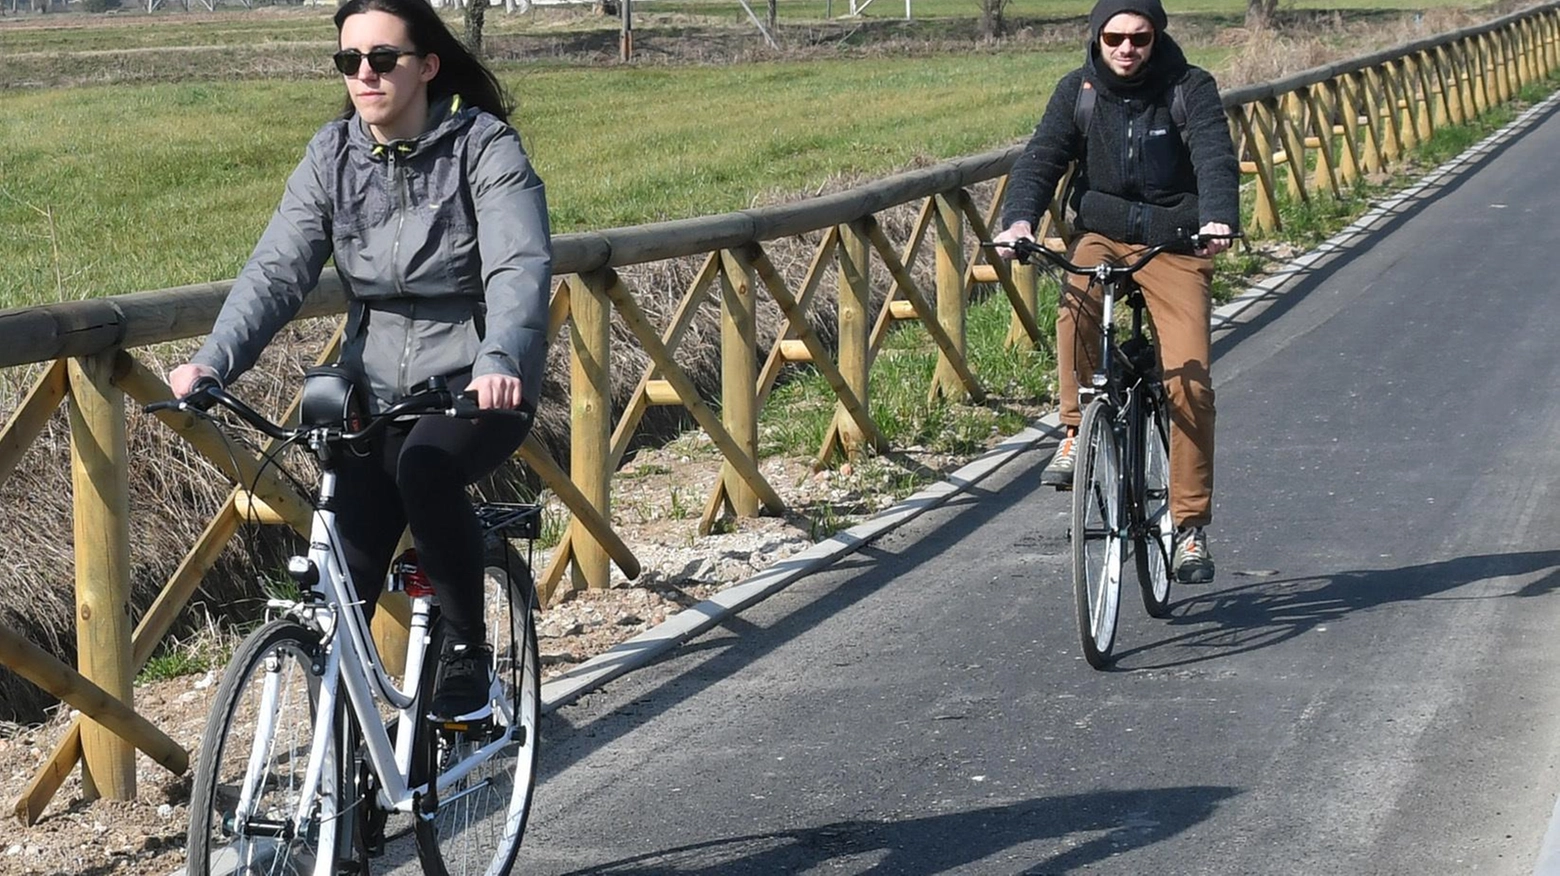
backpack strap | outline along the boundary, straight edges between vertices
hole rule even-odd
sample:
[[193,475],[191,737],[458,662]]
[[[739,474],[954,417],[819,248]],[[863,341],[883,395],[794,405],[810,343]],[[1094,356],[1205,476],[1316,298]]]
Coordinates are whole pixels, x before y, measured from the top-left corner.
[[1170,107],[1172,122],[1176,125],[1184,145],[1189,146],[1189,133],[1186,126],[1188,115],[1184,86],[1183,82],[1178,82],[1174,87]]
[[1073,116],[1076,128],[1082,137],[1086,139],[1090,126],[1097,97],[1097,93],[1089,80],[1085,79],[1081,82],[1075,103]]

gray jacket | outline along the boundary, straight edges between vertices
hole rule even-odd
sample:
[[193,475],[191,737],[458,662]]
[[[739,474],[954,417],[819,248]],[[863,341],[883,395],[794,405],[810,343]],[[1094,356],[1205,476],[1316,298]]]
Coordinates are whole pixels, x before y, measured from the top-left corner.
[[459,97],[434,103],[426,132],[414,139],[379,145],[356,115],[329,123],[317,133],[286,185],[282,201],[230,293],[208,339],[192,361],[211,366],[225,383],[251,367],[266,344],[298,311],[332,255],[350,300],[342,362],[359,369],[378,404],[394,400],[433,376],[446,376],[457,389],[473,377],[493,373],[520,377],[527,404],[538,401],[545,358],[552,257],[544,185],[531,166],[515,130],[487,112],[460,106]]

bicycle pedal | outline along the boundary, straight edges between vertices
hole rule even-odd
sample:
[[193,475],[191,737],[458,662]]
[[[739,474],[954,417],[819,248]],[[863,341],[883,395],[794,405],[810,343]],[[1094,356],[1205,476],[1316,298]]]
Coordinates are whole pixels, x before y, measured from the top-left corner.
[[470,735],[490,732],[495,724],[490,716],[474,720],[451,720],[433,717],[428,717],[428,722],[434,729],[449,732],[458,732]]

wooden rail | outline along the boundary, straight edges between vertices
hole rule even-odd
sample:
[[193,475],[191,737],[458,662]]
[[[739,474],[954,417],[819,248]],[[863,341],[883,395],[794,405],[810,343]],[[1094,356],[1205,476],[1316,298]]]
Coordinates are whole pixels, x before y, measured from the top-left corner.
[[[519,454],[568,507],[573,519],[540,582],[544,599],[562,587],[605,588],[611,563],[633,578],[639,561],[611,528],[611,480],[645,414],[654,405],[680,405],[724,455],[723,469],[700,520],[704,531],[725,510],[744,517],[785,507],[758,465],[756,419],[786,363],[808,363],[823,376],[839,402],[819,457],[886,446],[873,414],[867,374],[891,326],[907,320],[921,326],[939,351],[928,397],[981,401],[986,391],[965,354],[965,311],[976,284],[994,284],[1012,305],[1010,344],[1045,344],[1033,271],[991,262],[973,243],[989,237],[1017,146],[894,176],[852,190],[781,206],[554,238],[558,284],[552,301],[551,333],[569,326],[571,450],[567,471],[532,439]],[[198,336],[209,329],[232,283],[215,283],[0,312],[0,367],[48,363],[0,432],[0,483],[8,477],[61,403],[71,399],[80,676],[7,631],[0,631],[0,661],[81,709],[88,719],[75,721],[15,809],[23,822],[35,822],[77,760],[83,761],[89,792],[125,798],[135,793],[131,743],[152,752],[170,769],[183,771],[187,754],[133,716],[130,681],[148,659],[248,509],[265,508],[269,519],[306,531],[310,504],[255,456],[235,453],[204,422],[170,412],[160,419],[246,490],[234,490],[132,631],[127,590],[131,528],[148,523],[128,519],[124,408],[169,397],[166,384],[134,356],[145,345]],[[1343,195],[1365,176],[1389,172],[1439,128],[1467,122],[1552,74],[1560,60],[1556,36],[1560,4],[1551,3],[1472,28],[1222,94],[1241,162],[1252,234],[1280,230],[1281,204]],[[723,315],[720,399],[703,399],[675,356],[700,306],[715,296]],[[621,267],[692,257],[703,262],[664,326],[649,318]],[[628,403],[612,417],[610,324],[614,317],[627,327],[648,357]],[[809,269],[794,287],[771,262],[766,246],[800,234],[817,239]],[[806,317],[830,277],[838,291],[838,343],[832,354]],[[339,315],[345,310],[341,284],[328,273],[300,317]],[[785,324],[767,351],[758,349],[754,315],[762,295],[780,309]],[[890,208],[920,205],[907,239],[892,240],[878,217]],[[1059,206],[1053,203],[1039,233],[1067,237]],[[983,210],[973,191],[992,180],[995,184]],[[873,289],[888,292],[872,314]],[[334,340],[319,358],[334,357]]]

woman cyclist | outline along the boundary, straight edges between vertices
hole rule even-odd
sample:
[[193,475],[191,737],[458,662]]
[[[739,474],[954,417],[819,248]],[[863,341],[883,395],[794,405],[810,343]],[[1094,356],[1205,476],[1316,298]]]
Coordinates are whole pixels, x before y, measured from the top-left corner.
[[[251,367],[275,333],[295,315],[332,256],[348,295],[349,310],[341,363],[359,376],[371,406],[379,410],[435,376],[474,396],[482,410],[536,409],[545,357],[551,248],[544,188],[508,119],[511,101],[493,74],[461,45],[425,0],[348,0],[334,15],[340,42],[333,59],[347,90],[344,112],[317,132],[287,183],[281,201],[200,351],[168,376],[173,393],[186,396],[202,378],[227,383]],[[430,416],[396,424],[362,456],[349,455],[339,469],[337,518],[348,568],[370,612],[376,600],[392,553],[406,527],[439,598],[447,631],[440,685],[428,709],[434,718],[476,720],[489,714],[490,662],[482,616],[482,535],[465,488],[509,458],[524,440],[531,419],[495,416],[470,420]]]

